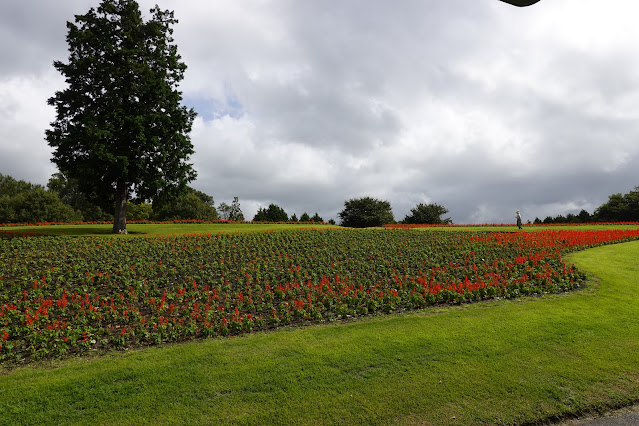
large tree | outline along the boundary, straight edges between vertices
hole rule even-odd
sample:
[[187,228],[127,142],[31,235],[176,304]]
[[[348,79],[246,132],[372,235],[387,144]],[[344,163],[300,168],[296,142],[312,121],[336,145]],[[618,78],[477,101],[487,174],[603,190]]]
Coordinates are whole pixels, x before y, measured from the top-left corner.
[[394,218],[390,202],[386,201],[382,201],[371,197],[365,197],[357,199],[346,200],[344,208],[338,215],[340,217],[342,226],[359,228],[364,227],[374,227],[394,222]]
[[185,190],[187,183],[195,179],[196,174],[188,160],[194,151],[189,135],[196,112],[181,105],[182,96],[176,87],[183,78],[186,67],[177,52],[177,47],[173,42],[171,26],[176,23],[173,12],[160,10],[158,6],[151,10],[151,18],[144,22],[137,2],[130,0],[103,0],[97,9],[91,8],[86,15],[76,15],[74,23],[68,22],[69,63],[54,61],[54,66],[65,78],[68,86],[47,101],[56,108],[57,115],[45,137],[54,150],[52,160],[61,172],[78,181],[81,189],[91,200],[106,209],[114,209],[113,233],[126,232],[126,203],[129,198],[157,202],[174,197]]

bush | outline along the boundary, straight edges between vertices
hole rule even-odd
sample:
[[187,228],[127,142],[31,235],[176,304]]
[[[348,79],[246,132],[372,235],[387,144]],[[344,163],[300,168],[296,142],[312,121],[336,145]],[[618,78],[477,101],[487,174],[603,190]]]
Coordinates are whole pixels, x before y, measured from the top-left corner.
[[434,203],[426,204],[419,203],[415,208],[411,209],[411,214],[406,216],[403,222],[409,224],[449,224],[453,222],[450,218],[441,219],[441,216],[449,212],[445,207]]
[[381,226],[389,223],[393,223],[394,219],[390,203],[391,202],[378,200],[371,197],[362,198],[345,201],[345,208],[337,215],[340,217],[342,226],[359,228]]
[[127,220],[131,220],[142,221],[149,220],[153,215],[153,210],[151,205],[144,203],[127,203],[126,207],[127,211]]
[[[188,188],[187,193],[177,198],[158,207],[154,217],[159,220],[184,220],[188,219],[209,220],[218,220],[218,213],[214,206],[214,202],[213,197],[192,188]],[[156,210],[155,204],[152,210]]]
[[37,187],[27,192],[23,192],[13,196],[3,196],[0,200],[0,223],[27,223],[50,222],[67,222],[78,221],[82,219],[80,212],[76,211],[68,205],[64,204],[54,192],[48,191],[41,187]]

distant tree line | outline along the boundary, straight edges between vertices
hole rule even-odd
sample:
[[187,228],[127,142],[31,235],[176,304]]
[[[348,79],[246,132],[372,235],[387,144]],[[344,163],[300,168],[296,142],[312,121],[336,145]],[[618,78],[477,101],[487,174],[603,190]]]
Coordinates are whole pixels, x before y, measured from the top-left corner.
[[538,224],[546,223],[544,224],[553,223],[590,223],[595,221],[593,215],[586,211],[587,210],[582,209],[579,214],[568,213],[567,215],[547,216],[543,221],[536,217],[533,223]]
[[[347,200],[344,205],[344,209],[338,214],[341,220],[342,226],[355,227],[360,228],[381,226],[385,224],[395,223],[390,202],[377,199],[370,197]],[[435,203],[426,204],[420,203],[404,218],[403,223],[412,224],[452,224],[451,218],[440,218],[449,211],[443,206]]]
[[[290,218],[283,208],[275,204],[271,203],[267,208],[260,207],[253,218],[253,222],[307,222],[324,223],[324,219],[316,212],[312,217],[306,212],[301,215],[299,220],[295,212]],[[328,223],[335,224],[335,220],[330,219]]]
[[82,213],[64,202],[55,191],[47,190],[43,186],[30,183],[0,174],[0,223],[71,221],[82,220]]
[[538,224],[545,223],[581,223],[604,222],[639,222],[639,185],[632,190],[626,194],[619,193],[610,195],[608,201],[600,206],[591,214],[583,209],[577,214],[570,213],[564,216],[560,215],[554,217],[550,216],[546,217],[543,221],[536,217],[534,223]]
[[[90,200],[80,189],[77,181],[57,172],[49,180],[47,188],[0,174],[0,223],[72,222],[77,221],[107,221],[113,219],[113,212],[108,212]],[[213,197],[188,186],[182,195],[158,203],[150,204],[140,200],[126,203],[127,220],[185,220],[189,219],[206,220],[216,220],[220,218]],[[221,203],[220,208],[226,219],[242,221],[244,219],[238,198],[236,196],[231,206]]]
[[[46,187],[15,179],[10,176],[0,174],[0,223],[74,222],[79,221],[109,221],[113,219],[113,212],[108,212],[90,200],[80,189],[78,182],[62,173],[55,173],[50,179]],[[182,195],[151,204],[139,200],[126,203],[126,220],[142,221],[147,220],[165,221],[170,220],[188,220],[192,219],[211,221],[217,220],[246,221],[238,197],[235,197],[230,205],[222,201],[216,209],[213,197],[201,191],[188,187]],[[271,203],[267,208],[260,208],[252,221],[271,222],[309,222],[324,223],[323,219],[317,212],[311,217],[305,211],[299,218],[294,214],[289,218],[283,208]],[[336,224],[332,218],[329,223]]]
[[[113,212],[108,212],[90,200],[80,189],[78,182],[62,173],[56,173],[50,179],[46,187],[19,180],[0,173],[0,223],[74,222],[79,221],[107,221],[113,219]],[[216,209],[213,197],[188,186],[182,195],[151,204],[138,200],[126,204],[127,220],[218,220],[245,221],[238,197],[229,205],[223,202]],[[535,218],[534,223],[639,222],[639,186],[626,194],[610,194],[608,201],[600,206],[591,214],[583,209],[577,214],[549,216],[542,220]],[[390,202],[369,197],[363,197],[345,201],[343,210],[338,213],[342,227],[374,227],[395,222]],[[434,203],[419,203],[410,212],[400,223],[413,224],[452,224],[452,219],[443,216],[449,212],[444,206]],[[259,208],[252,220],[262,222],[310,222],[323,223],[324,219],[317,212],[311,217],[306,211],[298,218],[296,214],[290,216],[278,205],[272,203],[266,208]],[[331,218],[327,223],[336,224]]]

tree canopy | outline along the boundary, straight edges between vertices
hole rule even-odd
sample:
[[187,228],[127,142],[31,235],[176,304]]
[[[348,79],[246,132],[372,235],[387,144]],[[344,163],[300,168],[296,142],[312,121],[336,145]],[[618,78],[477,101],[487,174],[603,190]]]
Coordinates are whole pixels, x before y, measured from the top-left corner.
[[342,226],[359,228],[364,227],[370,227],[381,226],[385,224],[394,222],[394,218],[391,207],[390,202],[386,201],[382,201],[371,197],[362,197],[364,198],[353,199],[345,201],[344,208],[338,215],[340,217]]
[[202,192],[189,187],[186,194],[176,198],[154,209],[153,216],[159,220],[169,220],[192,219],[212,221],[218,219],[218,213],[214,205],[214,198]]
[[252,221],[269,222],[284,222],[288,221],[288,216],[284,210],[280,207],[275,204],[271,203],[266,209],[262,208],[259,208]]
[[80,190],[93,202],[105,209],[114,209],[114,232],[126,231],[126,200],[133,196],[139,201],[169,199],[181,193],[196,174],[188,160],[194,151],[189,135],[195,115],[193,110],[180,105],[182,94],[176,89],[186,69],[173,42],[171,26],[177,22],[172,11],[161,11],[158,6],[151,10],[151,18],[145,22],[140,12],[138,3],[132,0],[103,0],[97,9],[91,8],[86,15],[76,15],[75,23],[67,22],[69,54],[68,63],[54,61],[54,67],[65,77],[68,88],[55,93],[47,102],[56,108],[56,119],[46,133],[47,142],[54,150],[52,160],[64,174],[78,182]]
[[229,209],[229,211],[228,220],[233,221],[245,221],[244,217],[240,204],[238,197],[234,197],[233,201]]
[[80,191],[77,179],[68,178],[65,174],[58,172],[51,176],[48,182],[47,187],[49,190],[55,192],[62,201],[81,213],[83,221],[95,221],[108,220],[110,215],[104,211],[101,207],[91,202],[85,194]]
[[453,221],[449,218],[442,219],[441,216],[449,212],[444,206],[434,203],[426,204],[420,203],[415,208],[411,209],[411,213],[405,217],[403,222],[409,224],[449,224]]
[[622,222],[639,221],[639,185],[628,193],[623,195],[620,193],[610,195],[608,201],[595,210],[594,215],[599,222]]
[[55,192],[46,190],[40,185],[36,185],[0,174],[0,223],[27,223],[48,222],[75,221],[83,219],[81,213],[75,210],[61,199]]
[[302,222],[310,222],[311,220],[311,219],[307,212],[304,212],[300,217],[299,221]]

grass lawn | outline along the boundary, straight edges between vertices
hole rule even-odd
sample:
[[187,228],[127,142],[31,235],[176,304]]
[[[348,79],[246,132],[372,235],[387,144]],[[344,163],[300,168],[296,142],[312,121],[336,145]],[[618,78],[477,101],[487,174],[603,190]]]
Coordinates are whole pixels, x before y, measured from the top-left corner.
[[598,277],[586,289],[567,294],[430,309],[407,314],[374,317],[362,320],[195,342],[47,363],[0,373],[0,424],[177,424],[493,424],[512,424],[541,422],[626,405],[639,400],[639,252],[639,241],[595,248],[570,255],[570,260]]
[[[321,224],[284,224],[248,223],[181,223],[145,224],[131,223],[127,224],[128,235],[114,235],[120,238],[135,236],[152,236],[182,234],[209,234],[247,232],[257,232],[292,229],[327,228],[341,228],[337,225]],[[111,224],[63,224],[59,225],[17,226],[0,226],[0,232],[21,233],[56,236],[64,235],[71,236],[113,236]],[[598,230],[621,229],[639,229],[639,225],[611,225],[590,224],[586,225],[568,225],[554,226],[546,225],[524,226],[523,232],[531,232],[548,229],[563,230]],[[468,226],[434,226],[415,228],[419,230],[468,231],[518,232],[516,225],[476,226],[470,225]]]

